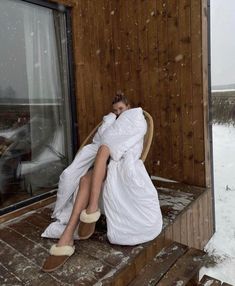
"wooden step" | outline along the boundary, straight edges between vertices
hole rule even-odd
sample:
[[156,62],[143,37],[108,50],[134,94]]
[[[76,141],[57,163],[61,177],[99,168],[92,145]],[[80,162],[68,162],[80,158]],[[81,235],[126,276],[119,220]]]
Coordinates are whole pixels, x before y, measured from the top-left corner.
[[129,285],[132,286],[142,286],[159,285],[163,286],[174,285],[197,285],[198,279],[198,273],[201,267],[203,262],[203,258],[205,254],[203,251],[192,248],[188,248],[187,246],[174,242],[168,247],[161,250],[162,251],[156,255],[154,259],[143,268],[139,274]]
[[161,286],[174,285],[181,285],[179,286],[188,285],[197,285],[198,279],[198,275],[199,271],[203,264],[203,260],[206,253],[202,251],[194,248],[189,248],[187,252],[176,261],[176,262],[171,268],[164,276],[159,282],[157,285]]
[[229,284],[228,284],[224,282],[224,283],[214,278],[207,275],[204,275],[202,279],[201,279],[199,284],[197,285],[202,286],[233,286]]
[[156,285],[156,284],[177,260],[180,257],[188,250],[188,247],[179,243],[175,242],[173,242],[170,246],[162,249],[162,251],[155,256],[153,260],[142,269],[139,274],[132,282],[129,286],[139,286]]
[[218,280],[209,276],[205,275],[204,275],[202,279],[200,281],[199,285],[202,286],[210,285],[211,286],[220,286],[222,284],[221,281]]

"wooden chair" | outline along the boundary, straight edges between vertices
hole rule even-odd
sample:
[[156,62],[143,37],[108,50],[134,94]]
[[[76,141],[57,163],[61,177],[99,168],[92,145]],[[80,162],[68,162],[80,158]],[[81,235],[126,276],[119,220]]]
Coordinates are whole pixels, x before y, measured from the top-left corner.
[[[154,126],[152,117],[151,116],[148,112],[144,111],[143,111],[147,124],[147,131],[144,138],[143,150],[140,158],[144,163],[145,161],[147,156],[150,148],[151,146],[153,135]],[[93,137],[102,123],[101,121],[90,133],[83,142],[80,146],[79,150],[78,151],[83,147],[88,144],[91,143]]]

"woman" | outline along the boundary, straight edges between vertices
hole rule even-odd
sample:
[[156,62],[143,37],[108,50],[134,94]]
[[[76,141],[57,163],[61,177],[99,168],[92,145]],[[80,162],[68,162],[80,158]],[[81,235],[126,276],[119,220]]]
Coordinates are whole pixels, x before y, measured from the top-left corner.
[[[105,116],[102,123],[94,137],[92,144],[87,145],[78,153],[73,162],[61,175],[59,185],[56,204],[52,217],[58,220],[51,224],[41,236],[46,237],[60,238],[57,245],[53,245],[50,251],[50,255],[46,260],[42,269],[47,272],[55,270],[67,260],[75,252],[74,239],[78,233],[78,239],[87,239],[93,234],[96,221],[100,218],[99,200],[101,191],[103,191],[104,212],[107,220],[107,233],[109,241],[116,244],[133,245],[152,240],[160,233],[162,226],[162,218],[157,193],[150,179],[140,158],[143,147],[143,140],[147,129],[147,125],[141,108],[131,108],[125,96],[118,94],[112,102],[113,112]],[[70,198],[76,197],[75,201]],[[74,232],[78,226],[78,231]]]

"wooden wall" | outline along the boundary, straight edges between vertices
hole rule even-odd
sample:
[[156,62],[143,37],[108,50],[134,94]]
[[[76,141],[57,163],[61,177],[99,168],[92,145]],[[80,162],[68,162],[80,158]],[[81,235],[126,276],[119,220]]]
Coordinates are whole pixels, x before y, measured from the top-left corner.
[[95,0],[53,0],[72,7],[73,34],[76,80],[77,109],[80,141],[84,139],[88,133],[101,119],[104,114],[109,112],[111,107],[111,101],[117,90],[122,89],[135,105],[142,107],[152,114],[155,125],[154,139],[150,155],[147,160],[147,167],[151,174],[164,177],[199,186],[210,186],[211,173],[210,166],[210,150],[208,132],[208,84],[207,79],[208,73],[207,62],[208,58],[207,49],[207,5],[206,0]]

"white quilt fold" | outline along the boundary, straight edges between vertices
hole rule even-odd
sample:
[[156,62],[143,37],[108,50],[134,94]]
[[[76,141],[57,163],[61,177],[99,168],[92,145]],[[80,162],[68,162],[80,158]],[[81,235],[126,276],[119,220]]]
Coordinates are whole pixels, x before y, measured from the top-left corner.
[[133,147],[138,146],[139,148],[138,157],[139,157],[143,147],[142,145],[144,136],[147,130],[147,124],[145,119],[141,108],[133,108],[122,113],[114,123],[108,128],[104,132],[101,139],[101,144],[109,146],[111,158],[116,161],[119,161],[122,156],[129,150]]
[[49,225],[42,235],[44,237],[58,238],[62,233],[70,216],[73,205],[73,196],[79,184],[80,179],[92,165],[99,147],[102,144],[108,146],[110,150],[110,161],[108,167],[106,179],[102,187],[102,199],[107,222],[107,234],[111,243],[126,245],[132,245],[137,244],[151,240],[157,236],[161,231],[162,227],[162,217],[159,204],[157,191],[148,175],[143,163],[140,158],[143,147],[143,139],[147,129],[147,125],[141,108],[134,108],[125,111],[116,119],[115,114],[111,113],[105,116],[102,124],[99,128],[93,139],[93,143],[85,146],[76,156],[72,164],[64,171],[60,177],[59,186],[55,208],[52,217],[57,220]]

